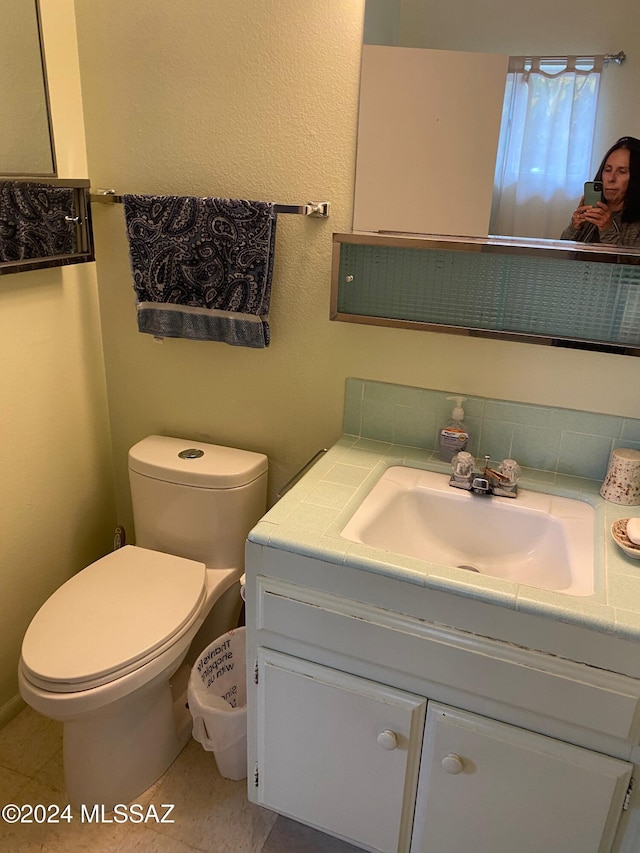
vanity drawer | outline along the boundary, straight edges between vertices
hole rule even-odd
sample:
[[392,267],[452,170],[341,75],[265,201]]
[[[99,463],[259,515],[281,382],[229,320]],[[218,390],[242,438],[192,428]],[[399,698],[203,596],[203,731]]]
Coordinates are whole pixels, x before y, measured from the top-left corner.
[[640,682],[624,676],[396,613],[377,607],[260,575],[257,579],[257,624],[259,645],[270,645],[269,635],[277,635],[320,649],[425,681],[425,691],[431,685],[441,685],[547,718],[636,744],[640,736]]

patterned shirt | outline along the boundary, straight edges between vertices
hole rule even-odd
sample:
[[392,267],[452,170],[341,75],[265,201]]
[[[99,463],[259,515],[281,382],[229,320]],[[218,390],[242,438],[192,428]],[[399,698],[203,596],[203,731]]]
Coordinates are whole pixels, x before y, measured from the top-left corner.
[[[576,230],[572,223],[562,232],[561,239],[568,240],[576,240],[580,242],[618,245],[622,247],[640,247],[640,221],[626,222],[621,222],[622,211],[618,211],[613,216],[613,222],[610,228],[601,231],[592,225],[584,224]],[[587,228],[591,228],[589,233],[585,233]]]

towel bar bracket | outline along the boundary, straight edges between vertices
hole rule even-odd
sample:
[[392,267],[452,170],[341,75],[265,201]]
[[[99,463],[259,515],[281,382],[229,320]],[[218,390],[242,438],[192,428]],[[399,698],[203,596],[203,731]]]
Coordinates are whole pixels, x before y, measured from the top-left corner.
[[306,207],[310,208],[307,215],[320,218],[328,218],[330,214],[330,202],[309,202]]

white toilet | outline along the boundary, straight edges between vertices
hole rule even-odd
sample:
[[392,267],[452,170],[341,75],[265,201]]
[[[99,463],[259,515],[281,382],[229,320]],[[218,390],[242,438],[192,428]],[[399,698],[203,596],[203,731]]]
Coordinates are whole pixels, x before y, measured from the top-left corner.
[[239,580],[244,570],[244,547],[248,532],[265,512],[268,459],[260,453],[160,436],[150,436],[129,450],[129,474],[137,545],[121,547],[81,571],[57,590],[37,612],[25,634],[19,668],[19,689],[24,700],[39,713],[64,723],[64,769],[67,794],[72,807],[99,803],[110,809],[116,804],[130,802],[163,774],[190,737],[191,719],[185,705],[189,663],[211,641],[237,624],[241,604]]

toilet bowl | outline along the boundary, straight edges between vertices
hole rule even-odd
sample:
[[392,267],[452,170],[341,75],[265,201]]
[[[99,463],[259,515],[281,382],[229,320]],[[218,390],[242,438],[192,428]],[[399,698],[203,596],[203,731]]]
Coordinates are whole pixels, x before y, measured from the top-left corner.
[[[163,774],[189,739],[191,727],[183,690],[172,689],[172,679],[194,643],[196,655],[212,638],[234,626],[240,604],[239,590],[246,534],[264,511],[266,496],[266,457],[255,453],[155,436],[138,443],[129,454],[136,533],[150,523],[157,541],[159,529],[185,530],[202,523],[208,528],[185,544],[182,533],[175,542],[174,554],[141,545],[120,547],[72,577],[45,602],[32,621],[24,637],[18,675],[20,694],[39,713],[63,723],[65,788],[72,807],[100,804],[111,810],[115,804],[130,802]],[[134,452],[154,459],[153,477],[135,470]],[[144,508],[136,509],[135,481],[141,477],[151,481],[143,484]],[[207,544],[218,554],[233,555],[236,565],[221,567]],[[194,463],[176,474],[186,457]],[[170,481],[170,501],[161,493]],[[214,509],[218,524],[205,520]],[[206,560],[191,559],[190,552],[194,550]],[[211,542],[211,527],[215,529],[219,541]],[[188,516],[183,527],[179,521],[185,512]],[[195,455],[180,458],[185,449]]]

